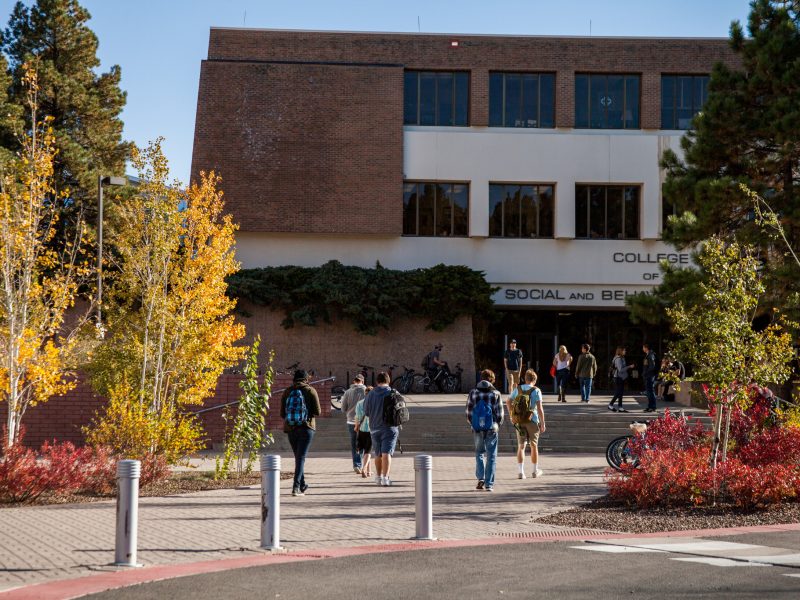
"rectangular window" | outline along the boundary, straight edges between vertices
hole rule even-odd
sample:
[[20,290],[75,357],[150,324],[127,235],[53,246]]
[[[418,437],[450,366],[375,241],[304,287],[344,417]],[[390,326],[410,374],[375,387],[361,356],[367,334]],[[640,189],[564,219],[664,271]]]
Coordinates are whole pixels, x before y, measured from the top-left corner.
[[523,184],[490,184],[489,195],[489,237],[522,238],[553,238],[553,198],[553,185]]
[[709,75],[663,75],[661,79],[661,129],[689,129],[695,115],[702,110],[703,105],[707,99]]
[[576,238],[591,239],[639,239],[640,186],[588,185],[576,185]]
[[576,74],[575,79],[575,128],[612,129],[638,129],[640,110],[640,75],[632,74]]
[[521,73],[491,72],[489,86],[490,119],[489,126],[494,127],[542,128],[554,128],[554,111],[555,75],[547,73]]
[[418,182],[405,182],[403,188],[403,235],[434,237],[448,237],[453,236],[464,237],[468,236],[469,185],[462,183]]
[[469,110],[469,72],[406,71],[404,75],[404,125],[445,126],[468,126]]

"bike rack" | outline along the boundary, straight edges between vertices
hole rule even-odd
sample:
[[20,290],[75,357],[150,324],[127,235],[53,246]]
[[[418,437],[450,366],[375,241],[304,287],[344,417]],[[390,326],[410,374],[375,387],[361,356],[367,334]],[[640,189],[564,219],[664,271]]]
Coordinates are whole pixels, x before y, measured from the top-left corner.
[[[237,400],[235,401],[206,408],[190,413],[191,414],[196,415],[224,408],[235,405],[240,404],[242,400]],[[325,378],[309,382],[309,385],[312,385],[329,381],[334,381],[336,380],[335,376]],[[284,391],[289,388],[282,388],[271,392],[266,396],[269,399],[276,394]]]

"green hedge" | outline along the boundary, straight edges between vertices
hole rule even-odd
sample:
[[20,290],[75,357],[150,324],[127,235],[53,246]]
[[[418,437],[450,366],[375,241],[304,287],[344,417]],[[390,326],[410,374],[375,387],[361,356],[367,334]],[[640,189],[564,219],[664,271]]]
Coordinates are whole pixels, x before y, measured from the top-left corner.
[[378,264],[373,268],[345,266],[337,261],[331,261],[321,266],[310,268],[291,266],[241,270],[228,278],[228,295],[285,312],[284,327],[289,328],[297,323],[312,326],[321,321],[329,323],[334,319],[350,319],[358,332],[375,336],[381,328],[388,328],[399,319],[410,317],[427,318],[429,328],[440,332],[462,315],[490,315],[493,311],[492,294],[497,290],[487,283],[482,272],[459,266],[438,265],[430,268],[403,271],[387,269]]

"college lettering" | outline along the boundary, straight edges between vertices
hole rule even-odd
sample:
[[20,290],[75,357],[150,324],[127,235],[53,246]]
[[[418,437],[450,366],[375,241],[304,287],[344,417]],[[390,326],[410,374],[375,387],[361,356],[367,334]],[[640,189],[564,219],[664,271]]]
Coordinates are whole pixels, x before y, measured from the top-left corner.
[[670,264],[689,264],[689,255],[681,253],[643,253],[631,252],[627,253],[619,252],[614,252],[612,258],[615,263],[630,263],[653,264],[657,264],[666,259]]

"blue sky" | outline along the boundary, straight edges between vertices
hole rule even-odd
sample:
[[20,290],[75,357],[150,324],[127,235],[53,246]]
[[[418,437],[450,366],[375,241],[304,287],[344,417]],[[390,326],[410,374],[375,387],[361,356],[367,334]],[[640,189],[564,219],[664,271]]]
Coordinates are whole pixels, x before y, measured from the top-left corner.
[[[236,0],[82,0],[92,17],[89,24],[99,38],[99,55],[104,70],[115,63],[122,67],[122,86],[128,95],[123,117],[125,138],[142,145],[159,136],[165,137],[164,146],[173,176],[187,182],[190,170],[200,64],[206,56],[210,26],[267,28],[386,31],[417,31],[419,21],[421,32],[550,35],[590,35],[603,36],[727,37],[731,21],[738,19],[745,23],[749,9],[749,0],[610,0],[604,1],[476,0],[451,1],[315,0],[274,1]],[[0,0],[0,21],[5,28],[14,1]]]

